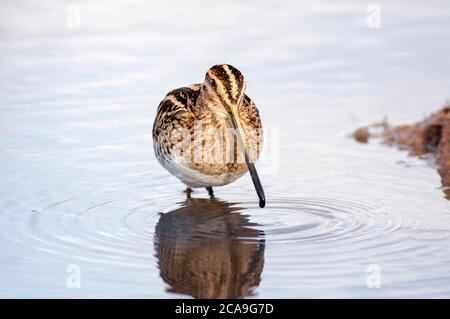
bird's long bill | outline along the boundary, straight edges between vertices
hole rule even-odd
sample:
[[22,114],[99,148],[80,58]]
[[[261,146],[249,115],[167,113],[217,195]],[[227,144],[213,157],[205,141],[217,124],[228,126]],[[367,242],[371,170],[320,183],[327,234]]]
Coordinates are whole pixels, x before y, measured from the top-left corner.
[[245,144],[241,132],[242,128],[237,113],[237,106],[232,106],[230,115],[232,124],[236,132],[237,137],[240,148],[244,153],[246,163],[249,171],[256,191],[259,198],[259,205],[262,209],[265,205],[265,196],[263,188],[256,170],[255,166],[253,162],[250,158]]

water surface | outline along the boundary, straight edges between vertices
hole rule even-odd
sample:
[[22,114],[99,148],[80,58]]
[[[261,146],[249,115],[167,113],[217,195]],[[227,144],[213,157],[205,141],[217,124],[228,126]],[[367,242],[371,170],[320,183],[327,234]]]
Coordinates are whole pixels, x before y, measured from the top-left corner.
[[[361,146],[348,137],[355,128],[388,117],[394,124],[416,121],[440,107],[450,95],[450,44],[450,5],[446,2],[377,1],[381,11],[381,29],[367,28],[367,5],[357,1],[332,2],[262,1],[253,4],[234,1],[176,3],[172,1],[155,1],[144,4],[132,1],[78,2],[74,8],[57,1],[1,1],[0,10],[0,297],[135,297],[142,298],[221,297],[272,298],[329,297],[450,297],[450,202],[443,197],[438,174],[428,163],[377,143]],[[231,185],[216,189],[214,199],[209,199],[205,190],[196,190],[188,201],[180,182],[161,168],[153,156],[151,130],[157,104],[170,89],[201,81],[208,67],[223,62],[235,65],[247,76],[247,92],[258,104],[266,132],[265,152],[257,165],[267,198],[267,207],[260,210],[250,177],[245,176]],[[80,270],[80,286],[70,288],[74,268]],[[80,24],[67,20],[79,8]]]

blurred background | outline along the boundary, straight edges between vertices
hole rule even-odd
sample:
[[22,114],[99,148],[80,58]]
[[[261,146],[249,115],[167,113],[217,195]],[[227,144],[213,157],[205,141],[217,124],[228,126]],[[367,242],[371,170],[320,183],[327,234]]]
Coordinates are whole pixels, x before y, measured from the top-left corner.
[[[159,297],[199,296],[195,288],[209,276],[198,276],[177,286],[178,270],[161,269],[169,260],[190,261],[198,232],[213,241],[212,251],[223,248],[222,259],[239,251],[243,257],[217,275],[226,277],[228,295],[219,286],[210,297],[450,297],[450,204],[443,196],[437,172],[425,162],[379,144],[359,145],[348,136],[358,127],[387,118],[394,124],[416,122],[444,105],[450,96],[450,3],[446,1],[222,1],[2,1],[0,12],[0,297]],[[266,132],[265,153],[258,165],[268,200],[267,209],[259,210],[249,176],[215,192],[221,202],[211,203],[216,211],[240,215],[232,220],[218,212],[217,220],[202,221],[206,228],[195,230],[199,216],[190,214],[199,207],[184,202],[183,185],[159,166],[153,155],[151,130],[157,106],[168,91],[189,84],[202,82],[207,69],[217,63],[229,63],[240,69],[247,79],[247,93],[258,105]],[[175,232],[176,240],[154,230],[162,221],[159,213],[171,213],[180,219],[191,235]],[[373,269],[380,272],[382,287],[369,287],[367,280]],[[245,286],[233,289],[233,283],[251,277]],[[209,274],[207,257],[203,256],[203,273]],[[228,239],[230,222],[237,242]],[[229,277],[245,267],[244,276]],[[184,257],[169,255],[182,249]],[[247,266],[257,257],[257,268]],[[196,197],[207,197],[203,191],[197,191]],[[73,285],[73,277],[82,283]],[[82,275],[72,277],[74,270]]]

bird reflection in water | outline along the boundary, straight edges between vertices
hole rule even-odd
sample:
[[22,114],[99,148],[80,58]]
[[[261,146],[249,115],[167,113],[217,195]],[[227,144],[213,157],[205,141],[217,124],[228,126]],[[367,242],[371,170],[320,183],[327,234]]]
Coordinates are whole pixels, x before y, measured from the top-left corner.
[[265,246],[264,233],[254,228],[257,224],[249,222],[248,216],[241,214],[242,208],[236,207],[236,204],[214,199],[199,199],[191,198],[186,200],[180,208],[161,215],[160,219],[156,226],[155,237],[155,248],[157,257],[159,261],[160,274],[163,280],[170,285],[169,292],[185,294],[198,298],[241,298],[252,295],[254,288],[259,285],[264,262],[264,250]]

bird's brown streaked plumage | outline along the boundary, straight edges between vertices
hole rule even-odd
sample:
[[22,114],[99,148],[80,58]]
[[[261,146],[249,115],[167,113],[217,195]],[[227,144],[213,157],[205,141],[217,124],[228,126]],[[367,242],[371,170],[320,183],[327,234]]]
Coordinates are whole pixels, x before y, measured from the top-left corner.
[[[261,151],[263,137],[261,121],[258,110],[252,100],[244,94],[245,86],[245,80],[240,71],[230,65],[223,64],[214,66],[207,71],[204,83],[187,86],[169,92],[158,107],[157,113],[153,128],[154,149],[157,158],[164,168],[179,179],[189,187],[210,187],[228,184],[240,177],[250,168],[253,180],[255,176],[263,194],[256,172],[252,163],[258,158]],[[240,148],[238,137],[241,133],[242,144]]]

